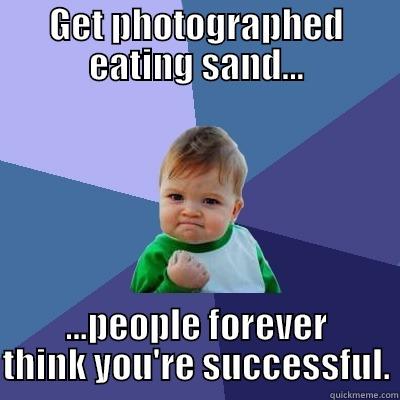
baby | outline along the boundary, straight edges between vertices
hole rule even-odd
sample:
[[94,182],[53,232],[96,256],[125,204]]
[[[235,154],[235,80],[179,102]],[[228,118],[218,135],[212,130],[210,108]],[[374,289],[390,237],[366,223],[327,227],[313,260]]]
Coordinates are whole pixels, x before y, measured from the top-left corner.
[[242,190],[247,173],[246,161],[235,143],[223,129],[216,127],[194,127],[182,134],[171,146],[162,164],[160,174],[160,222],[163,233],[159,235],[148,245],[139,259],[132,279],[131,288],[134,292],[176,292],[243,293],[280,293],[279,285],[258,244],[247,229],[234,223],[243,205]]

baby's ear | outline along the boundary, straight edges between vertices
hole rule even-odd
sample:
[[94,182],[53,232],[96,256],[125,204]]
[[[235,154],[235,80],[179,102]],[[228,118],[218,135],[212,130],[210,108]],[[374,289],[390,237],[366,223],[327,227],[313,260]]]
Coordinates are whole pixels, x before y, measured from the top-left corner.
[[243,198],[240,198],[235,201],[235,203],[234,208],[232,214],[232,221],[235,222],[241,210],[244,206],[244,202]]

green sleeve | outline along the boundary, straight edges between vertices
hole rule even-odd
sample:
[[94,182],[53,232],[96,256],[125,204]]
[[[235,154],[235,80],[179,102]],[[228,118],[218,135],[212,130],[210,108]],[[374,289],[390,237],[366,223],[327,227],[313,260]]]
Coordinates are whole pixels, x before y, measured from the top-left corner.
[[169,279],[166,268],[168,263],[169,255],[158,246],[150,244],[145,250],[138,260],[131,282],[131,291],[138,293],[148,293],[152,292],[157,293],[182,293],[193,292],[192,289],[181,287],[177,285]]
[[278,282],[275,276],[263,254],[263,253],[259,245],[256,245],[257,251],[257,255],[260,266],[262,277],[264,281],[265,287],[265,293],[282,293]]

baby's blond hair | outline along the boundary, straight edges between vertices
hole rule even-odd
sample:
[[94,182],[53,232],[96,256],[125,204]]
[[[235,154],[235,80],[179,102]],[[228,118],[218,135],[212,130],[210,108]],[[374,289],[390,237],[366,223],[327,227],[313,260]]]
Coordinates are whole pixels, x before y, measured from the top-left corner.
[[177,177],[187,177],[193,174],[200,175],[207,172],[215,167],[219,168],[219,180],[221,184],[232,179],[234,192],[238,197],[242,197],[242,191],[247,173],[247,165],[244,157],[239,150],[237,145],[222,128],[210,126],[198,126],[189,129],[179,136],[174,142],[167,153],[161,166],[159,184],[166,177],[170,179]]

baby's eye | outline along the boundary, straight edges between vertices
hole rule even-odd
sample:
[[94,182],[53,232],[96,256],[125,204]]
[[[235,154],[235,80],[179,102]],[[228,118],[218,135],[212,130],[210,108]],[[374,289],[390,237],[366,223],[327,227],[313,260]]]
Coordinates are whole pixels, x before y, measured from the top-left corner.
[[168,195],[169,198],[174,201],[181,201],[183,200],[183,196],[180,194],[175,193]]
[[205,200],[204,198],[204,203],[208,205],[216,205],[221,203],[217,200],[212,198],[206,198]]

